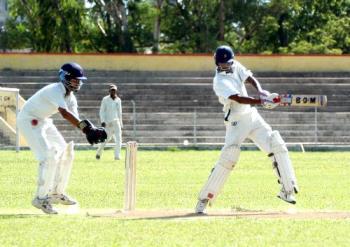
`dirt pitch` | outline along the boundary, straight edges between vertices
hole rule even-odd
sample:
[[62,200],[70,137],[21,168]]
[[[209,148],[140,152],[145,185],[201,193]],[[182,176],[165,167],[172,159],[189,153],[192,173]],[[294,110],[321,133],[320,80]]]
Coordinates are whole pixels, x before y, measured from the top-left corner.
[[200,215],[193,213],[193,210],[139,210],[130,212],[116,211],[103,212],[93,211],[89,210],[91,211],[87,211],[86,215],[92,217],[109,217],[121,219],[151,219],[158,220],[156,219],[169,220],[173,219],[178,220],[202,220],[206,219],[231,218],[244,218],[267,219],[337,219],[350,219],[350,212],[321,212],[309,211],[299,212],[292,210],[286,212],[278,211],[232,211],[228,210],[214,211],[215,210],[210,211],[206,214]]
[[[315,211],[307,210],[299,211],[294,208],[292,208],[286,211],[265,211],[243,210],[244,209],[236,210],[208,210],[207,214],[198,215],[193,213],[193,210],[187,209],[180,210],[180,209],[145,210],[125,211],[114,209],[82,209],[73,206],[71,207],[62,207],[58,208],[59,216],[64,216],[73,215],[85,217],[103,217],[130,220],[205,220],[212,219],[243,218],[266,219],[301,219],[305,220],[324,219],[333,220],[350,219],[350,212],[344,211]],[[9,217],[22,217],[47,216],[39,210],[33,209],[0,209],[0,217],[8,218]]]

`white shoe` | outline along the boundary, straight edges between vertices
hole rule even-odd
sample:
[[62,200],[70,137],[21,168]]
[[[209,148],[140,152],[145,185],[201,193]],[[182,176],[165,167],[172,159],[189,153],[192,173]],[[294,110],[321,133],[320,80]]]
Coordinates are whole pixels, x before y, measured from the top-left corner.
[[293,194],[291,193],[287,193],[282,190],[277,196],[279,198],[287,202],[292,204],[296,204],[296,200]]
[[61,194],[54,194],[50,195],[50,202],[53,204],[57,204],[59,203],[65,205],[73,205],[77,204],[77,202],[76,200],[72,198],[67,195]]
[[208,204],[209,199],[208,201],[208,199],[204,199],[202,200],[198,200],[195,210],[195,213],[198,214],[204,214],[205,212],[206,207]]
[[53,209],[48,198],[42,199],[41,199],[37,197],[33,199],[32,204],[35,207],[42,210],[44,212],[48,214],[57,214],[57,211]]

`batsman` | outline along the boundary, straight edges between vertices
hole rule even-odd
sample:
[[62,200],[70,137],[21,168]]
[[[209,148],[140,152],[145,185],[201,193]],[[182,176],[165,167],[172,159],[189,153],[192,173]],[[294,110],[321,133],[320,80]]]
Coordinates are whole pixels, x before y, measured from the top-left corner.
[[41,89],[28,99],[19,114],[17,121],[20,132],[25,138],[29,146],[39,163],[37,189],[36,194],[32,202],[33,206],[48,214],[57,214],[57,211],[51,205],[58,203],[66,205],[72,205],[77,204],[77,201],[66,194],[66,189],[69,179],[73,163],[74,155],[74,143],[71,142],[67,144],[50,117],[57,112],[73,126],[78,128],[86,135],[87,141],[91,144],[103,142],[108,136],[103,128],[97,128],[93,126],[89,120],[79,120],[77,99],[73,93],[78,92],[83,83],[86,78],[80,65],[75,63],[65,63],[59,71],[59,76],[60,82],[47,85]]
[[[204,213],[208,204],[212,204],[220,192],[229,176],[239,159],[241,143],[247,138],[251,139],[259,148],[267,153],[271,160],[281,188],[277,197],[289,203],[295,204],[296,200],[294,195],[298,192],[298,187],[295,175],[285,142],[278,131],[273,131],[269,125],[264,120],[253,105],[261,105],[265,108],[272,109],[279,105],[280,98],[277,93],[271,93],[263,89],[257,79],[253,76],[252,72],[235,60],[233,50],[228,46],[219,46],[216,50],[214,57],[216,66],[216,72],[213,82],[213,89],[223,107],[226,128],[225,143],[221,151],[220,156],[213,169],[206,183],[200,192],[195,212],[199,214]],[[246,83],[251,84],[258,92],[259,98],[249,97],[245,85]]]

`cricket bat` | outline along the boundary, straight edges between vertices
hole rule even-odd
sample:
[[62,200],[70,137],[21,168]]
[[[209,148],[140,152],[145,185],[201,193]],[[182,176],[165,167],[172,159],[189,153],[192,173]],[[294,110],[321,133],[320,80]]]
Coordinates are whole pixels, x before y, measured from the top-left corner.
[[287,106],[308,107],[323,107],[327,106],[327,96],[325,95],[309,95],[289,94],[281,94],[280,97],[280,106]]

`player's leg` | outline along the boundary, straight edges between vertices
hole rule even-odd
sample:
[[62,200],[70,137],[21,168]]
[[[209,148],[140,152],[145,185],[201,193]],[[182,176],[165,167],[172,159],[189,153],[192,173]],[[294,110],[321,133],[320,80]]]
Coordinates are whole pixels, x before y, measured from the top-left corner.
[[56,169],[58,164],[57,150],[49,144],[48,140],[46,139],[45,130],[48,124],[44,121],[40,121],[31,119],[18,119],[18,125],[19,129],[26,140],[30,148],[39,162],[38,175],[37,185],[37,189],[35,197],[32,202],[32,205],[40,209],[46,213],[51,214],[55,214],[57,213],[52,207],[50,202],[49,193],[52,187]]
[[115,126],[115,131],[114,135],[115,143],[114,156],[115,160],[120,160],[120,156],[122,141],[121,129],[119,121],[116,121]]
[[221,152],[219,159],[212,170],[210,175],[206,183],[202,189],[199,195],[198,202],[195,211],[197,213],[203,213],[208,203],[213,203],[223,187],[232,170],[237,162],[239,158],[240,150],[239,146],[235,145],[229,146],[224,146]]
[[53,185],[49,195],[52,204],[59,203],[66,205],[73,205],[78,202],[66,194],[66,190],[70,176],[73,164],[74,156],[74,143],[72,140],[68,145],[65,141],[63,137],[57,129],[52,123],[48,129],[47,127],[46,133],[47,137],[51,144],[53,146],[59,151],[59,155],[58,164],[57,168],[55,172],[55,176]]
[[74,157],[74,143],[73,141],[69,143],[68,144],[60,157],[59,166],[56,173],[55,180],[55,184],[52,193],[51,197],[52,203],[58,203],[66,205],[73,205],[77,204],[77,201],[66,193],[66,188],[67,188],[71,173]]
[[219,159],[215,165],[207,181],[201,191],[199,195],[198,202],[195,209],[195,213],[203,213],[208,203],[212,204],[220,192],[224,185],[232,170],[237,162],[239,158],[240,150],[240,145],[245,138],[249,130],[250,123],[248,116],[247,117],[227,124],[226,129],[225,144],[221,151]]
[[102,155],[102,153],[104,150],[105,146],[113,137],[113,132],[114,132],[112,128],[107,124],[106,128],[105,129],[107,133],[107,138],[104,142],[100,143],[96,152],[96,159],[100,159]]
[[278,197],[290,203],[297,203],[293,194],[298,192],[298,188],[294,170],[291,161],[289,157],[288,150],[283,140],[278,131],[272,131],[270,126],[262,119],[260,115],[256,117],[254,132],[253,130],[248,137],[254,141],[261,149],[269,154],[268,156],[272,159],[273,167],[278,178],[278,181],[281,186],[281,190]]

